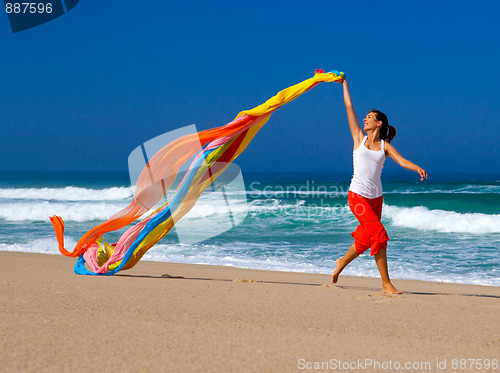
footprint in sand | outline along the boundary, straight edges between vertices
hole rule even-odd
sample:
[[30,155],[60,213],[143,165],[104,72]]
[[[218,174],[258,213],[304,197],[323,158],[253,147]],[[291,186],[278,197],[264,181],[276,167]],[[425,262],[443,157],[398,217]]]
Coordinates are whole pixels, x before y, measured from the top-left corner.
[[160,277],[163,278],[169,278],[176,279],[176,278],[180,279],[184,279],[186,277],[180,276],[173,276],[168,274],[164,274]]
[[250,283],[255,283],[256,281],[251,279],[243,278],[237,278],[239,279],[234,279],[233,282],[237,282]]

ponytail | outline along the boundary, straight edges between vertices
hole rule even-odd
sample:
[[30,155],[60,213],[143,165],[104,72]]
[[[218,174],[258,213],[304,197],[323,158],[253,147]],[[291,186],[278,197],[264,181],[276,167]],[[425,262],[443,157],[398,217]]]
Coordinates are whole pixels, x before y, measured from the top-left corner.
[[386,138],[382,138],[382,136],[380,137],[389,143],[393,140],[392,139],[396,136],[396,131],[395,127],[391,125],[387,125],[387,133],[385,137]]
[[388,124],[388,119],[386,115],[380,111],[375,109],[373,109],[369,112],[374,113],[376,121],[382,121],[382,125],[380,133],[380,137],[381,139],[390,143],[396,135],[396,131],[395,127]]

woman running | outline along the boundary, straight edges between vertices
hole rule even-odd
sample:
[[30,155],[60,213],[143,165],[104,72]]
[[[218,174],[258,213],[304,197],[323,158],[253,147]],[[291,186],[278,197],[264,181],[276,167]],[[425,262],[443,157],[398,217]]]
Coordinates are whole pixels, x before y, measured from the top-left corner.
[[354,143],[353,152],[353,165],[354,171],[349,190],[348,199],[349,207],[360,223],[355,232],[351,233],[355,241],[343,257],[336,260],[336,268],[332,276],[332,282],[337,283],[339,275],[348,264],[366,250],[370,249],[370,254],[374,257],[381,276],[384,292],[394,294],[402,294],[391,283],[388,271],[386,248],[389,238],[385,229],[381,222],[381,215],[383,200],[383,194],[381,180],[381,174],[385,159],[388,155],[404,168],[418,172],[422,180],[427,179],[427,172],[420,167],[402,157],[390,143],[396,133],[395,127],[389,125],[387,116],[378,110],[370,110],[363,121],[364,125],[363,130],[359,124],[351,100],[347,80],[343,78],[342,82],[345,102],[349,124]]

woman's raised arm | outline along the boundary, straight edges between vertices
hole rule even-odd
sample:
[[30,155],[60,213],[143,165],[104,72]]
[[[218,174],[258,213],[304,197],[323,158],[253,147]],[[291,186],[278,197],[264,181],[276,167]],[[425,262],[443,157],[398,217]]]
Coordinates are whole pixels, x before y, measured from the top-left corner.
[[364,134],[360,126],[355,112],[353,106],[349,90],[348,84],[345,78],[342,81],[343,86],[344,100],[346,108],[348,119],[349,124],[352,136],[354,143],[354,149],[357,149],[361,143],[364,137]]

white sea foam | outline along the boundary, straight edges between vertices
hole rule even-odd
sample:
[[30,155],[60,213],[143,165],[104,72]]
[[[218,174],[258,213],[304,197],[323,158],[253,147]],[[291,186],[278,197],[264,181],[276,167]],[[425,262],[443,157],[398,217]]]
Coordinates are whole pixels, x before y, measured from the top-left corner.
[[[293,248],[289,248],[280,255],[275,255],[278,249],[275,245],[251,243],[235,242],[229,247],[202,244],[198,246],[193,246],[178,244],[158,244],[144,255],[145,260],[201,264],[216,265],[266,270],[330,274],[335,265],[334,258],[321,258],[317,260],[308,260],[297,254]],[[458,271],[433,271],[423,270],[418,266],[413,266],[404,258],[393,258],[391,275],[392,279],[409,279],[420,280],[424,279],[431,281],[495,286],[500,286],[500,278],[487,276],[479,273],[474,274],[469,271],[466,276]],[[344,270],[346,275],[371,277],[380,277],[379,273],[371,257],[367,256],[361,256]],[[269,253],[258,257],[250,253],[255,249]],[[333,252],[340,249],[334,249],[334,244],[329,249]],[[340,244],[342,252],[345,245]],[[314,251],[313,247],[309,248],[309,252]]]
[[[131,195],[124,188],[114,192],[112,188],[104,191],[108,194],[100,197],[98,191],[91,192],[83,195],[72,197],[68,191],[50,200],[36,200],[35,196],[47,199],[43,193],[38,193],[25,192],[25,199],[15,200],[13,195],[6,201],[0,204],[0,218],[9,221],[47,221],[48,217],[54,215],[62,216],[65,221],[73,221],[80,222],[100,220],[106,220],[119,211],[128,206],[131,200],[126,198]],[[189,213],[189,219],[206,218],[217,221],[228,216],[228,207],[223,197],[213,194],[207,198],[201,198]],[[233,214],[245,213],[247,209],[246,200],[230,199],[230,209]],[[165,199],[158,203],[156,207],[165,204]],[[143,218],[150,214],[146,213]]]
[[[59,254],[58,243],[55,237],[51,238],[45,238],[35,239],[29,242],[23,243],[12,243],[8,244],[4,243],[0,243],[0,251],[24,252],[29,253]],[[68,249],[75,247],[77,242],[73,239],[71,237],[65,236],[65,247]]]
[[196,205],[189,211],[189,215],[186,216],[187,219],[192,219],[209,218],[217,220],[219,218],[224,218],[228,216],[228,210],[233,214],[246,214],[248,209],[246,204],[241,203],[237,204],[231,204],[230,209],[224,204],[207,203],[207,204]]
[[460,213],[452,211],[438,210],[432,210],[422,206],[410,207],[411,208],[384,205],[383,210],[383,216],[390,218],[392,226],[396,226],[421,230],[432,230],[447,233],[462,233],[483,234],[500,233],[500,214],[468,213]]
[[384,194],[500,194],[500,186],[496,185],[467,185],[462,187],[446,189],[417,187],[413,188],[400,188],[392,190],[384,191]]
[[[274,250],[267,245],[254,243],[249,244],[240,242],[231,244],[230,248],[213,245],[204,245],[193,247],[188,245],[176,244],[167,245],[163,244],[158,244],[144,255],[144,260],[187,263],[216,265],[236,267],[280,271],[287,271],[317,273],[327,273],[325,269],[330,267],[320,268],[315,263],[304,261],[299,261],[294,254],[282,256],[268,255],[265,257],[256,257],[248,253],[255,249],[267,249],[270,253]],[[321,264],[333,266],[334,261],[323,260]]]
[[117,203],[95,202],[91,203],[79,202],[56,202],[44,201],[42,202],[13,202],[0,204],[0,219],[4,219],[8,221],[48,221],[49,217],[55,215],[62,216],[65,221],[70,221],[81,222],[107,219],[128,205],[128,203]]
[[[422,206],[412,207],[402,207],[383,204],[383,219],[389,219],[391,225],[400,227],[409,228],[427,231],[437,231],[447,233],[460,233],[483,234],[500,233],[500,214],[468,213],[461,213],[436,209],[432,210]],[[251,213],[284,215],[294,215],[297,220],[314,217],[329,219],[339,219],[347,221],[355,220],[348,206],[326,204],[314,206],[306,205],[304,200],[299,200],[294,203],[284,203],[283,201],[275,199],[270,199],[263,202],[258,200],[251,203],[250,210]]]
[[103,189],[92,189],[70,186],[62,188],[8,188],[0,189],[0,199],[11,199],[20,200],[24,199],[33,200],[58,201],[102,201],[121,200],[131,198],[133,195],[133,187],[115,187]]
[[[0,199],[9,199],[20,200],[24,199],[35,200],[60,201],[107,201],[129,199],[133,197],[135,187],[115,187],[100,189],[87,188],[71,186],[61,188],[0,188]],[[226,188],[226,194],[230,199],[233,195],[240,199],[242,194],[250,197],[259,198],[259,197],[270,198],[298,197],[305,198],[332,198],[347,197],[347,191],[340,187],[331,187],[327,190],[325,188],[315,187],[316,189],[309,190],[287,187],[289,189],[284,188],[259,190],[255,189],[250,189],[245,192],[239,190],[235,191]],[[496,185],[470,185],[452,189],[445,189],[401,188],[385,191],[385,194],[446,194],[450,193],[467,194],[486,194],[491,193],[496,194],[500,193],[500,186]]]

